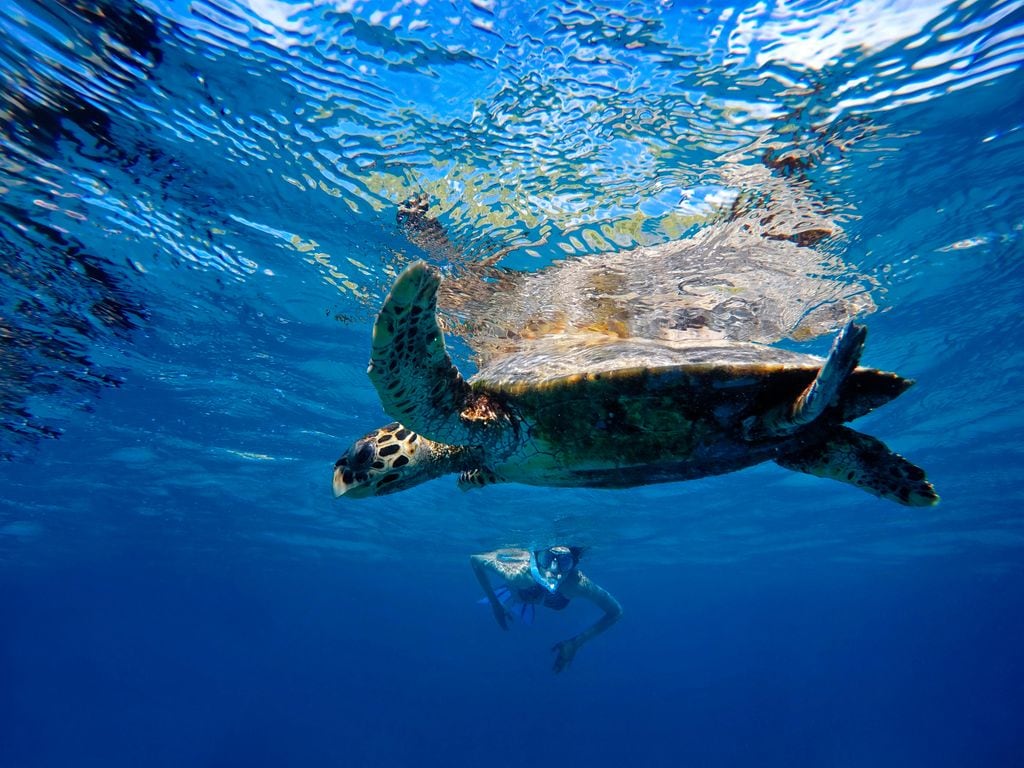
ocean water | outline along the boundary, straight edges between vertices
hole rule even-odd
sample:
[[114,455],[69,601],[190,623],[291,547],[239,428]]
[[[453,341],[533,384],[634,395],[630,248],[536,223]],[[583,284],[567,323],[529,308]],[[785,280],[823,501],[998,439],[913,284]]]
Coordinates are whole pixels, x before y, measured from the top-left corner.
[[[1024,6],[1019,2],[906,1],[509,3],[505,0],[368,2],[7,0],[0,10],[0,767],[52,766],[525,765],[1024,766],[1024,525],[1022,479],[1024,288]],[[365,371],[374,314],[402,265],[426,257],[460,286],[495,286],[473,270],[492,257],[526,288],[444,306],[454,358],[469,373],[486,334],[562,318],[563,305],[607,330],[620,321],[714,331],[724,307],[686,315],[659,292],[712,296],[724,262],[676,271],[643,250],[622,272],[644,288],[606,298],[597,284],[572,282],[574,264],[620,264],[612,253],[677,242],[733,242],[741,265],[762,254],[786,276],[767,302],[730,304],[729,327],[790,349],[822,355],[845,318],[857,317],[870,328],[864,362],[917,380],[907,394],[855,423],[926,469],[943,499],[935,508],[909,508],[769,464],[715,477],[614,491],[505,484],[463,493],[449,476],[388,497],[332,499],[331,466],[353,439],[388,421]],[[480,598],[467,556],[505,546],[538,547],[556,543],[586,546],[581,569],[621,600],[625,615],[556,676],[550,647],[598,618],[585,602],[502,633]],[[395,220],[399,203],[424,192],[452,244],[440,249],[409,241]],[[615,312],[596,318],[584,296]]]

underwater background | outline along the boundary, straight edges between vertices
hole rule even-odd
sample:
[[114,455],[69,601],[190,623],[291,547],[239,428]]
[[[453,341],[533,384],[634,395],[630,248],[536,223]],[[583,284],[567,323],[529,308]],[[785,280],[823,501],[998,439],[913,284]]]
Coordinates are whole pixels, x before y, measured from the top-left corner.
[[[0,766],[531,765],[1024,766],[1024,523],[1022,481],[1024,286],[1024,4],[1018,1],[588,2],[265,0],[118,3],[89,0],[6,0],[0,17]],[[331,465],[355,438],[388,421],[365,372],[373,317],[395,275],[408,261],[425,257],[454,274],[499,252],[507,270],[538,274],[606,252],[693,237],[748,209],[763,237],[818,265],[804,273],[839,284],[836,321],[811,333],[778,333],[782,346],[823,355],[844,311],[869,325],[864,363],[916,379],[913,389],[855,424],[926,469],[943,501],[917,510],[769,464],[718,477],[615,491],[501,485],[463,493],[450,476],[395,495],[358,501],[331,498]],[[500,547],[557,544],[586,546],[581,568],[622,602],[624,617],[555,676],[550,646],[593,622],[597,609],[581,603],[502,633],[484,605],[467,556]],[[395,223],[398,204],[422,192],[458,247],[458,264],[408,241]],[[783,198],[791,190],[817,221],[807,239],[757,213]],[[449,339],[460,367],[473,370],[472,342]]]

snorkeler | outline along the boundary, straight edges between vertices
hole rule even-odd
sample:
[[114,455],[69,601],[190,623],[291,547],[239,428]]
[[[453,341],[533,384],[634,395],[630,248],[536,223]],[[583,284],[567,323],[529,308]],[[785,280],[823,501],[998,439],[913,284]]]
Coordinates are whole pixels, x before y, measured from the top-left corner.
[[[555,644],[551,650],[555,652],[554,671],[559,673],[571,663],[577,651],[589,640],[608,629],[621,617],[622,609],[617,600],[578,569],[578,563],[583,551],[580,547],[555,546],[531,552],[521,549],[505,549],[470,556],[471,564],[500,627],[507,630],[510,621],[516,613],[526,624],[531,622],[537,604],[557,611],[564,609],[575,596],[590,600],[604,611],[604,615],[590,627],[573,637]],[[487,569],[499,575],[506,583],[495,589],[491,584]]]

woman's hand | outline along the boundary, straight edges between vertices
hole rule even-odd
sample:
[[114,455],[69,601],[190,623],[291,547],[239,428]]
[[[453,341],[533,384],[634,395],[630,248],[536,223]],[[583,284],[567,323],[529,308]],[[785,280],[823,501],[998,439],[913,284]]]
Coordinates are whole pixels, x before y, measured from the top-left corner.
[[570,665],[576,653],[581,646],[573,637],[569,639],[558,643],[551,648],[556,655],[553,667],[554,673],[559,673]]

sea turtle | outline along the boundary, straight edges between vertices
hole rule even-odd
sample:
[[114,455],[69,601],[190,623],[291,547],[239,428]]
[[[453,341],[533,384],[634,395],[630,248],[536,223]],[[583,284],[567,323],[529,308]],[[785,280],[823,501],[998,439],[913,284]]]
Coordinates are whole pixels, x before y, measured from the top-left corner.
[[621,488],[721,474],[771,460],[786,468],[847,482],[883,498],[914,507],[934,504],[939,499],[924,472],[876,439],[843,426],[903,393],[913,382],[894,374],[858,367],[867,328],[850,322],[838,335],[826,360],[756,343],[717,339],[680,342],[577,332],[521,339],[515,348],[482,360],[480,370],[467,382],[450,359],[435,311],[441,271],[423,262],[415,262],[398,276],[375,321],[368,373],[387,413],[398,421],[358,439],[334,465],[334,495],[356,498],[393,493],[446,473],[459,473],[459,486],[466,489],[503,481],[535,485]]

